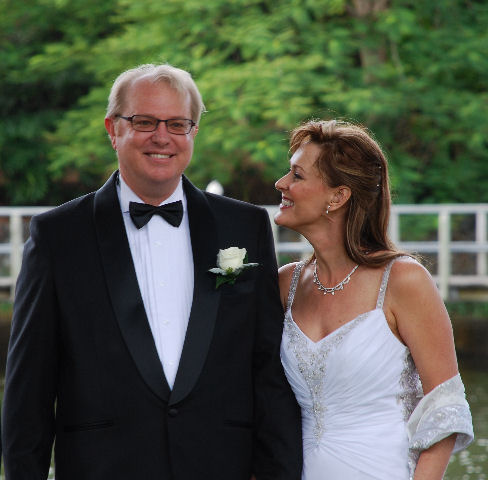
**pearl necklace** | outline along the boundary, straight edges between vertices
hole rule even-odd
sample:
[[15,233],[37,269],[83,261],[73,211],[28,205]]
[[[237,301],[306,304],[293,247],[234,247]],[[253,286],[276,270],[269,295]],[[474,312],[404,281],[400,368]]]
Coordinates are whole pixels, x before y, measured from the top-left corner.
[[332,287],[327,287],[322,284],[319,279],[317,273],[317,264],[315,258],[314,262],[313,279],[313,283],[317,285],[318,290],[323,292],[324,296],[328,293],[334,295],[337,290],[343,290],[345,285],[349,283],[351,275],[355,272],[359,265],[357,264],[347,276],[340,282],[336,286]]

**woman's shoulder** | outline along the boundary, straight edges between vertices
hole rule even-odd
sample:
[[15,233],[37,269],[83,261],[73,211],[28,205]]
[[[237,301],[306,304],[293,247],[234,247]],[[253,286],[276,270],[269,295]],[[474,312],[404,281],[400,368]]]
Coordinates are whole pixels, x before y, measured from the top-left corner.
[[293,262],[284,265],[280,267],[278,271],[279,277],[279,282],[280,294],[282,301],[283,305],[285,305],[287,299],[292,277],[295,269],[301,262]]
[[415,258],[406,256],[396,258],[392,265],[388,284],[391,291],[402,297],[407,298],[418,293],[430,288],[435,287],[435,283],[429,271]]
[[299,261],[295,262],[291,262],[280,267],[278,271],[280,282],[283,281],[287,282],[289,286],[292,277],[297,268],[299,268],[301,272],[303,268],[306,267],[309,261]]
[[391,273],[392,277],[398,280],[402,280],[407,281],[412,280],[416,280],[430,275],[427,269],[416,258],[405,255],[395,258],[392,262]]
[[296,267],[300,262],[291,262],[280,267],[278,271],[280,276],[291,276]]
[[280,267],[278,271],[280,284],[280,289],[282,285],[282,283],[289,285],[287,286],[289,287],[293,273],[300,262],[293,262],[284,265]]

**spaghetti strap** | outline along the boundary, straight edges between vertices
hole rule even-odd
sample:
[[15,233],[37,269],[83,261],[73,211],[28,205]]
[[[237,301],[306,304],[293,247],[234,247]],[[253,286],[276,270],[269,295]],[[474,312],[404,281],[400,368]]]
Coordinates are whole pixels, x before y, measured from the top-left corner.
[[394,259],[389,262],[386,267],[383,274],[381,283],[378,296],[376,305],[376,309],[382,309],[383,307],[385,295],[388,283],[390,273],[392,266],[396,259],[395,257]]
[[391,260],[387,265],[384,271],[379,291],[376,307],[378,309],[383,309],[384,300],[387,288],[390,273],[393,265],[396,260],[403,258],[412,258],[407,256],[400,256]]
[[291,308],[296,290],[299,278],[302,270],[306,262],[305,261],[301,261],[296,265],[293,272],[288,295],[287,304],[286,308],[287,310]]

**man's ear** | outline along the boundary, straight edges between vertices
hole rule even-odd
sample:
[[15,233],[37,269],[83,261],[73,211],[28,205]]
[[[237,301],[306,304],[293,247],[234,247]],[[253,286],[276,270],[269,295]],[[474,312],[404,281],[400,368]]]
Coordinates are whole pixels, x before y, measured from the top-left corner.
[[112,146],[115,151],[117,151],[116,145],[115,124],[113,119],[109,117],[106,117],[104,123],[105,123],[105,127],[107,131],[111,141]]

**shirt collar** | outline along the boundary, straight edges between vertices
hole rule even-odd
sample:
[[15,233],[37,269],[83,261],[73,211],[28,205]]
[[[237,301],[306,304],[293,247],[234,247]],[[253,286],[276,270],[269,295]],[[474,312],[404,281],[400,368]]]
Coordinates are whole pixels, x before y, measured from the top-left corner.
[[[125,213],[129,212],[129,203],[131,202],[146,203],[138,197],[127,184],[119,173],[118,177],[119,181],[117,184],[117,192],[118,194],[122,212]],[[181,200],[183,205],[183,211],[186,212],[186,197],[184,194],[182,179],[181,176],[179,182],[173,193],[165,200],[159,205],[161,205]]]

